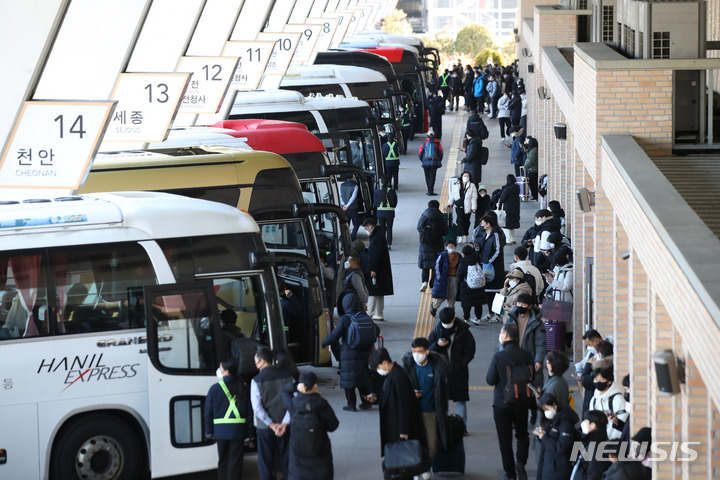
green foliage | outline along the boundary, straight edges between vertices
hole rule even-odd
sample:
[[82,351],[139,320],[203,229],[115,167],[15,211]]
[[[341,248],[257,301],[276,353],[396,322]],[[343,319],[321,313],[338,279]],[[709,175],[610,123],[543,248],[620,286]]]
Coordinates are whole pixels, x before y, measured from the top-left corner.
[[412,28],[407,19],[407,14],[402,10],[395,9],[393,12],[383,19],[381,29],[391,34],[409,35],[413,33]]
[[476,56],[474,61],[476,66],[480,66],[483,67],[487,64],[488,58],[492,58],[492,63],[504,64],[503,57],[497,50],[490,48],[485,48]]
[[472,24],[464,27],[460,30],[456,38],[456,51],[463,54],[473,55],[485,48],[495,48],[495,43],[493,35],[487,27],[477,24]]
[[435,48],[441,53],[449,56],[453,56],[456,52],[455,45],[455,39],[447,35],[443,35],[444,31],[439,32],[431,37],[426,35],[423,39],[425,46],[431,48]]
[[517,43],[513,40],[509,40],[502,43],[500,46],[499,50],[505,60],[505,63],[509,63],[513,61],[516,57],[516,49]]

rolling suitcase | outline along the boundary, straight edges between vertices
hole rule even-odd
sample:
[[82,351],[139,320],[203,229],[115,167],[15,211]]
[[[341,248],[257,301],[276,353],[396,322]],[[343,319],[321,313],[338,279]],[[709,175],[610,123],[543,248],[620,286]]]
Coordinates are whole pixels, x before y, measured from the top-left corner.
[[465,467],[466,459],[463,439],[461,438],[454,447],[451,447],[448,451],[440,450],[437,451],[434,458],[432,468],[433,473],[440,473],[446,475],[463,475],[465,472]]
[[519,196],[521,201],[529,201],[530,195],[529,184],[529,180],[526,174],[524,167],[520,167],[520,176],[516,177],[516,182],[520,190]]
[[546,340],[546,345],[547,351],[556,351],[565,352],[566,348],[565,346],[566,342],[566,323],[552,320],[548,320],[545,322]]
[[453,215],[452,211],[443,213],[445,219],[448,226],[448,233],[443,238],[444,241],[452,240],[456,240],[457,234],[457,225],[453,221]]

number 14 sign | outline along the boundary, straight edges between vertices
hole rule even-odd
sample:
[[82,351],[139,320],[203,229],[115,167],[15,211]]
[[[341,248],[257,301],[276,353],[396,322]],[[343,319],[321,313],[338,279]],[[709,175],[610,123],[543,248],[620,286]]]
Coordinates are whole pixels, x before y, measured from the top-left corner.
[[24,105],[6,148],[0,161],[0,188],[17,188],[52,189],[60,194],[64,191],[70,192],[79,187],[89,169],[103,134],[109,123],[117,101],[82,101],[72,102],[50,101],[27,101]]

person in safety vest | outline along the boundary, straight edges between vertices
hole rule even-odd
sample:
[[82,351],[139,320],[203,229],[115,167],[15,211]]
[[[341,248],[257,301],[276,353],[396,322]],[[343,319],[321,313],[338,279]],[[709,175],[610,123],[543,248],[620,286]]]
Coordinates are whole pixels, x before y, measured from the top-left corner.
[[237,375],[238,367],[237,361],[231,357],[221,362],[216,373],[220,380],[208,390],[205,406],[205,434],[207,438],[216,440],[218,452],[218,480],[234,480],[242,478],[245,439],[247,435],[247,421],[250,411],[248,394],[245,382],[241,376]]
[[440,89],[442,93],[444,101],[450,100],[450,106],[452,106],[452,101],[449,97],[451,92],[450,87],[450,77],[451,75],[448,69],[445,69],[444,73],[439,77],[440,85]]
[[400,161],[399,156],[399,147],[393,134],[388,134],[387,141],[383,144],[382,149],[386,174],[388,177],[392,177],[392,185],[397,191],[398,187],[398,177]]

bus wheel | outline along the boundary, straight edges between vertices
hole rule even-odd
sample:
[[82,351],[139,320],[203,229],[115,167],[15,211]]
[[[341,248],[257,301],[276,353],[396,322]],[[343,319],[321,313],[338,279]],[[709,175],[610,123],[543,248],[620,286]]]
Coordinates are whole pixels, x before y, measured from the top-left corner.
[[73,424],[58,437],[55,450],[52,455],[51,476],[53,480],[129,480],[143,477],[143,456],[141,446],[143,444],[131,427],[114,416],[108,415],[95,415],[83,419]]

